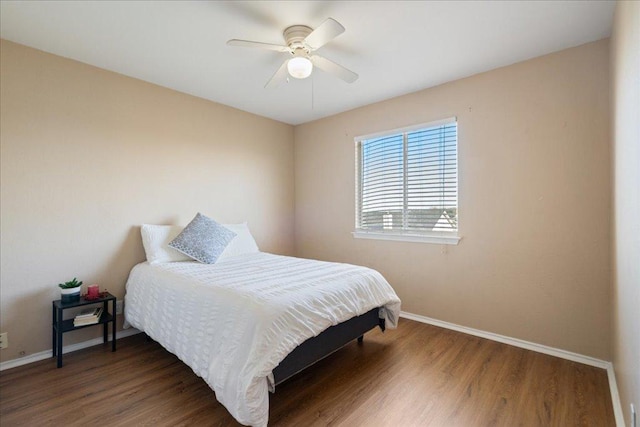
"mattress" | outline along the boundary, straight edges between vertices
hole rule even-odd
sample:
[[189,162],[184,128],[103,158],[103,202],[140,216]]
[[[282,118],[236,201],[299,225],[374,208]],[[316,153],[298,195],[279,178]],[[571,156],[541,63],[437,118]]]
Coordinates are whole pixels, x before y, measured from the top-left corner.
[[401,303],[391,286],[377,271],[364,267],[281,256],[265,253],[254,253],[233,257],[222,263],[208,265],[195,262],[175,262],[158,264],[140,263],[132,269],[126,286],[125,307],[125,323],[143,331],[184,362],[213,389],[217,398],[239,422],[246,425],[265,426],[268,420],[268,393],[274,389],[272,371],[294,348],[330,327],[378,307],[389,328],[396,328]]

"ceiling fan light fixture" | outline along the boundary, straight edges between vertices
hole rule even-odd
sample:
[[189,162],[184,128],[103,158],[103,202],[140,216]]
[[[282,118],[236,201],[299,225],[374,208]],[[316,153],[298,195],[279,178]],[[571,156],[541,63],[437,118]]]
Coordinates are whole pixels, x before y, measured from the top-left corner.
[[307,57],[298,56],[289,60],[287,64],[287,69],[290,75],[295,78],[300,79],[304,79],[310,76],[312,72],[313,68],[313,64]]
[[285,44],[281,45],[246,40],[234,39],[227,41],[227,45],[234,46],[257,48],[275,51],[292,55],[292,57],[283,61],[277,70],[267,82],[265,88],[275,87],[285,82],[289,82],[289,77],[300,79],[308,78],[312,73],[314,68],[335,76],[348,83],[352,83],[358,79],[358,75],[352,71],[328,59],[313,52],[325,45],[344,32],[345,28],[333,18],[327,18],[321,25],[314,29],[304,25],[294,25],[286,28],[283,33]]

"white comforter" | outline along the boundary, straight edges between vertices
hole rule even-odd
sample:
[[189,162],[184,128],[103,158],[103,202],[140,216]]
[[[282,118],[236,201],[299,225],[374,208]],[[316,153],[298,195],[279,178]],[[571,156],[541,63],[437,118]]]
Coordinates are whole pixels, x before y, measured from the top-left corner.
[[328,328],[377,307],[382,307],[380,314],[389,328],[396,328],[401,301],[381,274],[371,269],[347,264],[331,263],[259,253],[234,257],[223,263],[208,265],[192,262],[176,262],[152,265],[145,263],[134,266],[126,286],[125,320],[128,324],[143,331],[181,359],[209,384],[218,399],[241,424],[265,427],[268,420],[268,391],[273,389],[272,370],[298,345]]

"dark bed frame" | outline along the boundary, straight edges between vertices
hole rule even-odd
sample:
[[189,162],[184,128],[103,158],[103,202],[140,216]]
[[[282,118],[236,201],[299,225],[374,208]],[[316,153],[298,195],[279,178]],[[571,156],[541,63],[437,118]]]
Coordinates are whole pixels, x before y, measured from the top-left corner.
[[374,328],[379,326],[384,332],[385,328],[385,320],[379,317],[379,308],[375,308],[366,313],[331,327],[327,329],[315,337],[308,339],[293,350],[273,371],[275,385],[282,383],[299,372],[328,356],[338,350],[351,341],[355,339],[362,343],[364,334]]
[[[374,308],[366,313],[331,327],[314,337],[308,339],[293,350],[273,371],[275,385],[280,384],[306,368],[335,352],[354,339],[362,342],[365,333],[379,326],[383,332],[385,328],[385,320],[379,317],[379,308]],[[153,340],[145,334],[147,342]]]

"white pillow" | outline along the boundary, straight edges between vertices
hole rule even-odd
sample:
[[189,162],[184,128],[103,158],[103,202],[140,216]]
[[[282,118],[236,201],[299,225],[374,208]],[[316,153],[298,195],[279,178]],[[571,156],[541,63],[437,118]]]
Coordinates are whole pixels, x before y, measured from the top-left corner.
[[238,224],[222,224],[222,225],[237,234],[231,241],[216,261],[218,263],[234,256],[243,254],[256,253],[260,251],[250,231],[246,222]]
[[147,260],[151,264],[155,264],[163,262],[191,261],[191,258],[168,246],[169,243],[183,231],[184,227],[180,226],[160,225],[156,225],[142,224],[141,231],[142,240]]

